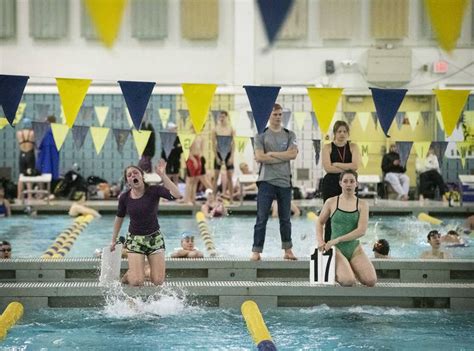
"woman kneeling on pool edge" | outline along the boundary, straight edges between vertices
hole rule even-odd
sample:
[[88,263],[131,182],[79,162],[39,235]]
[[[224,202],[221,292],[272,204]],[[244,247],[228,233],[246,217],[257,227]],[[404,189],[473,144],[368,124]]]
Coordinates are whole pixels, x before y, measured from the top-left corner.
[[[342,189],[342,194],[328,199],[324,204],[316,225],[317,244],[319,251],[326,251],[335,245],[336,253],[336,279],[338,283],[344,286],[352,286],[356,283],[356,279],[361,283],[372,288],[376,283],[377,279],[375,270],[371,262],[363,250],[358,239],[364,235],[367,229],[369,208],[367,202],[358,198],[355,193],[358,184],[357,180],[358,174],[352,170],[346,170],[341,173],[339,183]],[[332,230],[331,239],[327,242],[324,241],[324,226],[330,217],[331,219]]]
[[144,285],[145,275],[145,257],[146,255],[150,266],[150,279],[153,284],[160,285],[165,281],[165,246],[164,237],[160,230],[157,216],[160,197],[170,200],[182,197],[178,188],[165,173],[166,162],[160,160],[156,167],[156,172],[162,179],[164,185],[150,186],[144,183],[144,173],[139,167],[129,166],[124,171],[124,179],[129,190],[121,194],[119,198],[117,214],[114,222],[112,242],[110,248],[111,252],[115,250],[116,241],[126,213],[130,216],[130,221],[126,243],[128,254],[129,269],[127,275],[128,284],[134,286]]

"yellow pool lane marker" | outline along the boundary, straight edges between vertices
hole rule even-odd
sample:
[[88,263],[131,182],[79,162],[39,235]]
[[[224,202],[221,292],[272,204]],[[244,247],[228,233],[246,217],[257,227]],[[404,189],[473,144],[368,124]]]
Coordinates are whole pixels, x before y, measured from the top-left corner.
[[57,237],[55,241],[43,254],[40,258],[47,259],[60,259],[64,257],[71,249],[80,234],[84,229],[94,218],[92,215],[86,215],[84,216],[80,216],[75,219],[72,225],[60,233]]
[[277,349],[273,341],[265,323],[262,316],[257,304],[252,300],[246,300],[241,306],[241,312],[246,322],[247,328],[253,340],[256,345],[258,350],[272,351]]
[[428,213],[421,212],[418,216],[418,220],[422,221],[427,222],[434,225],[438,225],[442,224],[442,220],[438,219],[427,214]]
[[315,222],[318,220],[318,217],[315,212],[311,211],[310,210],[307,214],[307,219],[308,219]]
[[18,302],[11,302],[6,308],[0,317],[0,340],[4,340],[6,336],[9,329],[23,316],[24,308],[22,304]]
[[211,258],[217,256],[217,252],[207,224],[206,218],[203,212],[200,211],[196,213],[196,220],[198,224],[199,231],[202,239]]

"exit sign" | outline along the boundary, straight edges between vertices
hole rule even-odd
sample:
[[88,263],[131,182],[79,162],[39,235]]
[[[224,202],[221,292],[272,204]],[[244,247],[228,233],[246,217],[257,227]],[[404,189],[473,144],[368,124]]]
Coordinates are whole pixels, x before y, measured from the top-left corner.
[[448,69],[448,62],[443,60],[440,60],[433,63],[433,72],[436,73],[447,73]]

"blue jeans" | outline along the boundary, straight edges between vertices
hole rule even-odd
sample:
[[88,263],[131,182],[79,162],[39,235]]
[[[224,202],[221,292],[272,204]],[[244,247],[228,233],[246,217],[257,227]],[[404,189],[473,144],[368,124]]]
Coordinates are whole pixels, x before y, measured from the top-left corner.
[[258,183],[257,208],[257,219],[254,228],[254,239],[252,252],[262,253],[266,234],[266,226],[270,213],[273,200],[277,199],[281,238],[282,244],[282,249],[288,249],[292,248],[291,231],[291,223],[290,219],[291,213],[291,205],[292,191],[291,187],[285,188],[272,185],[267,182],[263,181]]

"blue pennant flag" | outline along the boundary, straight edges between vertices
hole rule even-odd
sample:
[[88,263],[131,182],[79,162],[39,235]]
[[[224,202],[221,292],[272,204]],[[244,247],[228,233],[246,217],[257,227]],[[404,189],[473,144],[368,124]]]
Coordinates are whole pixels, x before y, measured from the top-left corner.
[[211,111],[213,117],[214,123],[217,123],[219,115],[220,115],[221,111],[219,110],[211,110]]
[[444,156],[449,142],[447,141],[432,141],[430,145],[430,149],[431,147],[434,151],[434,154],[437,156],[439,165],[441,167],[443,162]]
[[413,144],[413,142],[403,141],[397,141],[396,144],[398,152],[400,156],[400,162],[403,167],[405,167]]
[[217,140],[217,152],[219,153],[221,160],[224,160],[231,151],[232,142],[233,138],[232,136],[216,136]]
[[88,132],[90,128],[86,126],[82,126],[74,125],[72,129],[72,133],[75,146],[79,149],[81,149],[83,145]]
[[274,42],[282,26],[290,11],[293,4],[294,0],[257,0],[257,2],[263,22],[267,37],[270,45]]
[[119,83],[130,114],[130,116],[136,129],[139,130],[152,92],[156,82],[143,82],[121,81],[117,81]]
[[175,132],[160,131],[161,146],[165,153],[166,159],[168,159],[172,150],[174,146],[174,143],[178,134]]
[[27,76],[0,75],[0,106],[2,106],[5,116],[10,124],[11,126],[15,118],[16,113],[29,77]]
[[126,129],[113,129],[113,132],[117,146],[117,150],[122,154],[123,152],[124,146],[130,134],[130,130]]
[[370,88],[372,92],[373,99],[380,124],[386,136],[389,137],[388,132],[398,110],[402,102],[407,91],[406,89],[388,89]]
[[265,128],[271,113],[277,97],[281,87],[248,86],[244,86],[250,103],[254,119],[256,123],[258,134],[262,133]]

